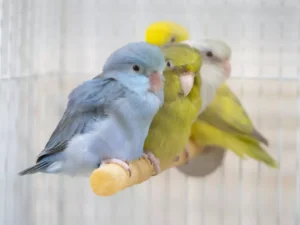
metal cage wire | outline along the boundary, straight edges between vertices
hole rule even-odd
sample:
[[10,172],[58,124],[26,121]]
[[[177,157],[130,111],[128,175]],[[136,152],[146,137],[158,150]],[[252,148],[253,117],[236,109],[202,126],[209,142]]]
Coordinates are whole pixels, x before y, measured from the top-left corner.
[[[300,2],[295,0],[187,0],[183,1],[133,0],[124,1],[86,0],[28,0],[0,0],[0,17],[1,22],[0,49],[0,153],[0,225],[38,225],[100,224],[190,225],[198,224],[281,225],[300,225],[300,40]],[[280,170],[270,169],[252,160],[242,161],[232,153],[228,152],[223,166],[208,177],[200,179],[186,177],[173,169],[139,185],[108,198],[94,196],[89,187],[88,179],[40,175],[19,178],[16,173],[34,162],[36,156],[42,148],[63,112],[69,91],[84,80],[90,78],[98,73],[107,55],[114,49],[127,42],[143,40],[145,27],[150,23],[158,20],[172,20],[181,24],[189,29],[193,39],[205,37],[223,39],[229,43],[233,52],[233,74],[229,84],[242,101],[257,127],[267,136],[272,144],[268,151],[280,161]]]

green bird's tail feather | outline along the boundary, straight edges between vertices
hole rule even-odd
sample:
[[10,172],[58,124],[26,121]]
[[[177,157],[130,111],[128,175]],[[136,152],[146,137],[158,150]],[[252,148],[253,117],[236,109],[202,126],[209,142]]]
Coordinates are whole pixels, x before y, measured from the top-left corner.
[[249,157],[264,163],[269,166],[273,168],[278,168],[279,166],[277,162],[272,157],[259,143],[257,140],[252,137],[244,135],[238,134],[231,134],[220,130],[203,121],[198,121],[193,125],[190,139],[194,142],[199,146],[211,146],[209,145],[219,146],[228,149],[232,151],[242,159],[246,159]]
[[273,168],[279,168],[278,162],[275,160],[273,158],[259,143],[251,138],[247,137],[248,136],[239,135],[238,139],[245,143],[245,146],[244,151],[245,149],[245,154],[252,158],[257,160],[263,162],[269,166]]

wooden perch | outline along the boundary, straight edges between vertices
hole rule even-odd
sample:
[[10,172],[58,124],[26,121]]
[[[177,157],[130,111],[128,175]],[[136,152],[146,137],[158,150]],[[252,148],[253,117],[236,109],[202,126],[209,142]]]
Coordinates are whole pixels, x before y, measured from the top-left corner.
[[[114,194],[126,188],[134,185],[139,184],[151,178],[154,173],[154,169],[150,162],[146,159],[142,158],[142,159],[131,162],[130,166],[132,174],[130,178],[127,171],[119,165],[111,163],[112,164],[107,164],[98,169],[94,170],[90,177],[90,184],[93,191],[96,195],[105,196],[109,196]],[[202,150],[202,148],[195,146],[190,140],[189,147],[190,159],[198,155]],[[169,168],[184,164],[185,162],[185,157],[183,152],[182,154],[177,162],[170,165],[165,168],[161,168],[161,172]]]

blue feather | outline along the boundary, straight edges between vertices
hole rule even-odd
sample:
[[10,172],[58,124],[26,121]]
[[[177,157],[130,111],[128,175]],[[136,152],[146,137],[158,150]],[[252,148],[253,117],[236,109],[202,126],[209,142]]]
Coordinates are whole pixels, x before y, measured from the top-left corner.
[[[131,43],[126,45],[112,53],[104,65],[103,72],[94,79],[85,82],[77,87],[70,93],[67,108],[65,112],[51,136],[44,149],[38,156],[36,165],[25,170],[19,173],[21,175],[30,174],[38,172],[51,173],[57,173],[73,175],[87,175],[100,165],[103,160],[113,158],[125,161],[137,159],[142,156],[144,141],[148,132],[149,127],[154,116],[163,102],[163,89],[156,93],[149,91],[150,84],[149,77],[151,73],[156,72],[162,73],[165,65],[163,54],[159,48],[143,42]],[[140,66],[141,70],[137,72],[132,69],[134,65]]]

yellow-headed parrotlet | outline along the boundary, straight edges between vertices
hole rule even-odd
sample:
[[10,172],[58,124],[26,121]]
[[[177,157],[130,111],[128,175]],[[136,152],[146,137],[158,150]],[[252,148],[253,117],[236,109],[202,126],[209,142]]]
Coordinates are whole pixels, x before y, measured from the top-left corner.
[[163,22],[157,22],[152,24],[146,29],[145,36],[146,42],[150,43],[155,45],[162,46],[169,43],[176,43],[188,40],[189,38],[189,34],[186,29],[182,26],[176,23],[165,21]]
[[[272,167],[276,167],[276,161],[259,145],[262,143],[268,145],[267,139],[255,129],[249,117],[236,96],[225,83],[218,90],[215,96],[210,93],[206,93],[210,98],[213,98],[213,102],[210,104],[203,103],[201,108],[199,117],[193,126],[191,136],[192,141],[202,147],[209,147],[211,150],[214,145],[230,149],[243,158],[247,156],[263,162]],[[147,42],[160,46],[167,43],[172,43],[183,42],[199,49],[203,60],[203,64],[201,70],[201,75],[202,81],[210,82],[213,90],[214,78],[212,74],[218,73],[222,76],[229,77],[231,72],[230,61],[231,51],[227,44],[221,41],[211,40],[204,40],[195,44],[189,40],[189,35],[186,29],[178,24],[171,22],[157,22],[152,24],[147,28],[145,38]],[[215,151],[219,154],[225,155],[220,151]],[[201,96],[205,94],[201,93]],[[207,102],[210,103],[209,99]]]

